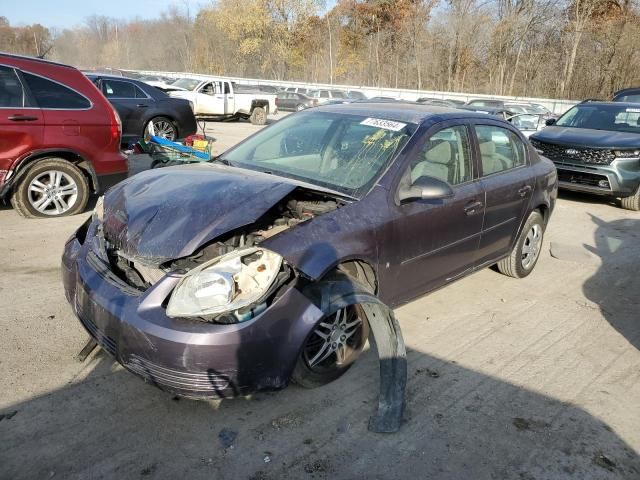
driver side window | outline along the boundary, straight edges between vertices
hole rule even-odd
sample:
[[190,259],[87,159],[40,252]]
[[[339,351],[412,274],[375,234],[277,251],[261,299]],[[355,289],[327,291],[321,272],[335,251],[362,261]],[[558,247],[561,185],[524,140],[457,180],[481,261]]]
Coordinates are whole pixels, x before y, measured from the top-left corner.
[[203,94],[210,95],[214,95],[215,93],[214,84],[212,83],[208,83],[202,87],[200,92]]
[[430,176],[446,182],[451,185],[457,185],[470,181],[473,177],[470,143],[467,128],[463,126],[456,126],[443,129],[431,136],[420,150],[411,166],[411,181],[412,185],[421,176]]

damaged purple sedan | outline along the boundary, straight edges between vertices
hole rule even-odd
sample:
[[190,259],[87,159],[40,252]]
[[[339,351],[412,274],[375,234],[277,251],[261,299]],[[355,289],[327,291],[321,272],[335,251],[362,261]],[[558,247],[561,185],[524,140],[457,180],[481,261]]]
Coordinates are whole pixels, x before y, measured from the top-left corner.
[[[291,379],[306,387],[320,386],[339,377],[354,363],[367,341],[370,323],[361,299],[374,298],[392,308],[495,263],[501,272],[519,279],[531,273],[538,259],[544,232],[557,197],[557,176],[553,163],[539,156],[518,131],[505,121],[468,111],[420,105],[382,103],[352,104],[319,107],[291,115],[252,136],[209,163],[145,171],[115,186],[98,203],[93,215],[67,242],[62,262],[66,297],[85,328],[103,349],[115,357],[126,369],[165,390],[189,397],[229,397],[285,387]],[[336,305],[335,287],[353,301]]]

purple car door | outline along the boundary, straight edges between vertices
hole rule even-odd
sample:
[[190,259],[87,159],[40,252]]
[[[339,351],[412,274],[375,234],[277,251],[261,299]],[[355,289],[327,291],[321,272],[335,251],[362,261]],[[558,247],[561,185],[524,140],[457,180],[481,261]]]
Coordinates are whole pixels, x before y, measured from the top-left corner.
[[499,256],[506,255],[510,250],[533,192],[535,181],[532,169],[528,167],[525,145],[516,133],[506,128],[489,124],[479,124],[473,127],[478,140],[481,174],[481,185],[486,194],[486,205],[483,229],[477,259],[478,265],[493,261]]
[[422,176],[434,177],[449,183],[454,193],[454,197],[438,200],[414,200],[404,204],[391,206],[390,245],[394,246],[393,253],[381,252],[381,267],[394,271],[385,276],[392,284],[386,286],[385,290],[393,292],[394,303],[401,303],[442,285],[472,268],[479,243],[484,211],[484,194],[475,174],[475,165],[468,127],[464,125],[447,123],[440,129],[417,144],[409,154],[405,175],[409,175],[412,183]]

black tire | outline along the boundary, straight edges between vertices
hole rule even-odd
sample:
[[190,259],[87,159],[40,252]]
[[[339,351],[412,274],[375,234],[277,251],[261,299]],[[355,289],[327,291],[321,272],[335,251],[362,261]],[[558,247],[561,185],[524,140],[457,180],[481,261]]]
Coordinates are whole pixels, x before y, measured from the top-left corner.
[[[68,161],[60,158],[50,157],[39,160],[32,165],[14,188],[11,198],[11,203],[14,209],[22,216],[28,218],[46,218],[68,216],[84,212],[89,196],[89,183],[86,177],[80,169]],[[44,184],[40,179],[49,178],[53,180],[49,172],[58,172],[60,180],[56,188],[53,182]],[[41,189],[38,184],[46,185],[46,192],[34,191],[35,187]],[[74,196],[73,192],[73,183],[76,187]],[[41,201],[40,210],[36,207]],[[61,205],[68,205],[66,209]]]
[[301,111],[305,109],[305,108],[304,104],[301,104],[297,105],[296,109],[297,111]]
[[[539,258],[544,238],[544,220],[541,214],[537,211],[533,211],[530,215],[525,223],[519,236],[509,256],[501,260],[497,264],[497,268],[503,274],[515,278],[523,278],[529,275],[533,270]],[[535,236],[536,229],[540,235],[534,243],[532,240]],[[535,252],[528,253],[533,248]]]
[[178,137],[178,129],[174,121],[166,117],[162,116],[152,118],[147,124],[147,127],[144,128],[146,133],[149,123],[153,124],[155,132],[155,135],[164,138],[171,141],[175,141]]
[[253,125],[265,125],[267,121],[267,114],[266,110],[262,107],[255,107],[251,113],[250,120]]
[[[310,335],[306,340],[293,371],[292,376],[292,380],[296,383],[305,388],[315,388],[328,384],[345,374],[360,355],[365,345],[369,335],[369,326],[363,310],[359,305],[347,307],[348,313],[358,318],[361,322],[357,332],[353,334],[354,342],[345,345],[345,361],[342,363],[337,363],[337,353],[331,353],[327,359],[312,367],[309,362],[306,354],[307,348],[313,346],[312,342],[316,340],[315,333],[321,323],[325,322],[327,318],[321,320]],[[328,318],[333,319],[337,313]]]
[[620,204],[622,208],[633,211],[640,211],[640,184],[633,195],[626,197],[621,197]]

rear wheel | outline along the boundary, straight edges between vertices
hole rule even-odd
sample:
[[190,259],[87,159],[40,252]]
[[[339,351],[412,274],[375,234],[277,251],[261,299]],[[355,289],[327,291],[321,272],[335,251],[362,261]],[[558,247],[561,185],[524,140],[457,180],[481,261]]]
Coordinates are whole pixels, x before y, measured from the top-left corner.
[[72,215],[82,212],[86,206],[89,195],[89,187],[87,179],[79,168],[64,159],[54,158],[48,158],[39,161],[30,168],[15,189],[11,198],[12,205],[19,214],[25,217],[51,217]]
[[265,125],[267,120],[267,115],[266,110],[262,107],[255,107],[251,113],[250,120],[252,124],[257,125]]
[[362,352],[369,334],[369,326],[362,308],[357,305],[346,307],[323,319],[318,323],[308,338],[298,359],[292,375],[293,381],[306,388],[314,388],[327,384],[343,375],[351,366]]
[[640,211],[640,184],[634,194],[628,197],[621,198],[620,206],[625,209],[635,211]]
[[523,278],[530,274],[535,266],[538,260],[542,246],[544,231],[544,221],[542,216],[538,211],[534,211],[530,215],[523,228],[510,255],[497,263],[498,270],[505,275],[517,278]]
[[153,125],[155,136],[161,137],[171,141],[175,141],[177,137],[177,129],[175,125],[172,120],[166,117],[155,117],[149,122]]

